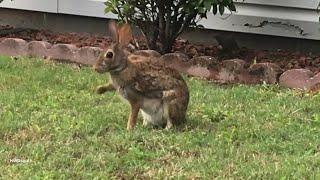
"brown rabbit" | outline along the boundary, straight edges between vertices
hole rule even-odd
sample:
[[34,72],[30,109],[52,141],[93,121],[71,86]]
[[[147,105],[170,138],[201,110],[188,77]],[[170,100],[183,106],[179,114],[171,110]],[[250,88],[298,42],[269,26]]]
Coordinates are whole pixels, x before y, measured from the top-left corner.
[[115,43],[105,52],[100,56],[93,69],[100,73],[110,72],[110,83],[106,86],[100,86],[99,89],[103,92],[109,90],[116,89],[122,98],[128,101],[131,107],[131,111],[127,125],[128,130],[135,128],[139,111],[141,109],[143,117],[143,125],[162,126],[168,129],[175,125],[185,122],[186,115],[189,99],[189,93],[187,85],[183,78],[177,71],[167,67],[164,65],[159,56],[145,56],[137,54],[131,54],[124,50],[132,38],[131,27],[127,24],[126,24],[119,28],[113,20],[109,25],[109,27],[113,35]]
[[[148,59],[152,57],[154,57],[151,59],[158,60],[160,59],[157,59],[161,57],[161,54],[156,51],[152,50],[138,50],[134,52],[131,54],[137,55],[144,56],[143,59],[147,58]],[[108,91],[114,91],[116,90],[111,81],[110,81],[106,84],[108,85],[102,85],[96,88],[96,92],[99,94],[102,94]]]

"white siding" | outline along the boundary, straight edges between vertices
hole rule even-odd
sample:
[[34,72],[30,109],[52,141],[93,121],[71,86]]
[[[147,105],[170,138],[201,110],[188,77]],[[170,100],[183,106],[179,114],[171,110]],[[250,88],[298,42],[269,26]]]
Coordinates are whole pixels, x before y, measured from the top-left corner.
[[39,11],[46,12],[57,13],[58,7],[57,0],[15,0],[13,1],[9,0],[5,0],[0,4],[0,8],[1,7],[9,8],[26,10]]
[[239,0],[235,3],[255,4],[265,5],[274,6],[290,7],[306,9],[311,9],[315,10],[319,4],[319,1],[317,0],[247,0],[243,1]]
[[[287,7],[271,5],[264,5],[256,3],[237,3],[237,12],[232,14],[228,13],[222,16],[218,15],[214,16],[212,13],[208,13],[208,19],[202,20],[201,23],[205,28],[211,29],[240,32],[260,34],[281,36],[298,38],[307,39],[313,39],[320,40],[319,23],[319,15],[316,10],[317,7],[312,8],[314,4],[309,4],[308,8],[296,8],[288,7],[290,4]],[[291,4],[292,7],[298,4]]]
[[[202,20],[201,23],[206,28],[219,30],[272,35],[289,37],[320,40],[319,24],[318,20],[319,16],[317,10],[320,0],[247,0],[243,1],[239,0],[235,2],[237,7],[237,12],[232,14],[228,13],[222,16],[218,15],[214,16],[212,13],[208,13],[208,19]],[[49,12],[86,16],[105,18],[116,18],[116,16],[112,14],[105,14],[104,11],[105,6],[104,5],[105,0],[15,0],[12,2],[9,0],[4,0],[0,7],[4,7],[29,10]]]
[[105,6],[104,4],[105,0],[58,0],[59,2],[59,13],[68,14],[78,15],[87,16],[97,17],[108,18],[115,18],[118,17],[113,14],[105,14],[104,12]]

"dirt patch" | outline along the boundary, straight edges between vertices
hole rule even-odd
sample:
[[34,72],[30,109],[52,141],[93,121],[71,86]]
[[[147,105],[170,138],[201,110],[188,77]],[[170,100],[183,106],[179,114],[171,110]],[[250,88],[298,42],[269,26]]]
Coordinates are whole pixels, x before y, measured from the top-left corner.
[[18,38],[23,39],[26,41],[43,41],[48,42],[52,44],[72,44],[78,47],[92,46],[96,47],[105,48],[109,46],[112,42],[112,40],[110,37],[106,36],[95,35],[83,33],[58,33],[46,30],[24,29],[19,29],[21,28],[16,29],[12,27],[8,26],[2,26],[1,28],[0,26],[0,31],[3,31],[3,33],[0,33],[1,37],[0,38],[1,41],[4,38]]

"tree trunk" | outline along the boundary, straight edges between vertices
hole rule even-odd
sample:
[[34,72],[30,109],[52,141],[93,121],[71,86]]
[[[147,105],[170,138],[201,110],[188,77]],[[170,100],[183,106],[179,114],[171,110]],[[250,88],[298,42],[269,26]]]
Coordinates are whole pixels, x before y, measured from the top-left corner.
[[[178,17],[178,10],[180,10],[175,8],[176,14],[172,15],[171,7],[173,6],[172,1],[157,1],[158,14],[156,20],[152,22],[147,23],[143,23],[143,26],[140,26],[142,29],[147,40],[149,50],[150,49],[155,50],[162,54],[168,53],[172,52],[172,49],[176,38],[180,35],[182,31],[188,24],[184,21],[186,14],[181,14],[182,17]],[[194,17],[193,16],[189,17],[186,17],[189,21]]]
[[148,37],[146,37],[149,49],[154,50],[160,53],[161,54],[170,53],[172,50],[173,45],[176,39],[172,40],[172,37],[170,37],[162,39],[160,38],[159,40],[159,33],[154,33],[153,35],[149,35],[151,34],[149,33],[145,35]]

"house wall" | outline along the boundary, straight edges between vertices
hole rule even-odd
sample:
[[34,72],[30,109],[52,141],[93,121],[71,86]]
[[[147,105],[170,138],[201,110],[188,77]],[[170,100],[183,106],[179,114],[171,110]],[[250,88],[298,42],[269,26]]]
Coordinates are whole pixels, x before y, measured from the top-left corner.
[[[208,18],[200,22],[205,28],[210,29],[228,31],[279,36],[306,39],[320,40],[319,23],[319,15],[317,10],[320,0],[249,0],[241,1],[242,0],[236,2],[237,12],[235,13],[226,12],[223,16],[218,15],[214,16],[210,11],[208,14]],[[104,18],[116,18],[116,16],[112,14],[104,14],[104,0],[13,0],[15,1],[5,0],[0,6],[2,7],[37,11],[64,14],[68,14],[84,16]]]
[[237,12],[233,14],[227,13],[221,17],[222,16],[214,16],[209,13],[208,19],[206,19],[201,22],[206,28],[210,29],[241,32],[258,34],[271,35],[296,38],[320,40],[319,23],[319,15],[317,11],[319,1],[305,0],[296,1],[294,0],[246,0],[246,3],[237,3]]
[[5,0],[0,4],[0,8],[1,7],[26,10],[39,11],[45,12],[56,13],[58,12],[58,0],[13,0],[15,1],[9,0]]
[[[240,47],[246,47],[251,49],[274,50],[283,49],[311,53],[320,54],[319,30],[318,16],[316,13],[316,1],[301,1],[289,0],[296,3],[288,7],[283,0],[278,1],[272,0],[246,0],[246,4],[237,3],[238,13],[231,16],[224,20],[219,16],[213,16],[209,15],[209,19],[202,22],[207,29],[191,29],[182,34],[183,38],[195,43],[216,44],[215,36],[232,36],[236,40]],[[58,32],[81,32],[97,34],[107,34],[106,18],[117,18],[111,14],[105,15],[103,12],[104,6],[101,0],[41,0],[41,2],[37,0],[15,0],[12,2],[9,0],[4,0],[2,7],[7,7],[0,10],[0,24],[7,24],[18,27],[41,29],[47,29]],[[277,18],[268,8],[274,9],[277,8],[286,8],[291,10],[283,12],[279,11],[277,16],[283,18]],[[267,20],[272,23],[267,23],[262,27],[253,27],[262,21]],[[253,12],[253,7],[263,8],[267,11],[261,11]],[[19,4],[26,1],[33,3],[23,4]],[[272,18],[267,18],[265,14],[269,14]],[[241,5],[248,8],[244,11]],[[299,16],[294,12],[300,12]],[[278,20],[283,23],[277,24]],[[289,25],[289,22],[296,25]],[[277,2],[277,6],[273,5]]]

